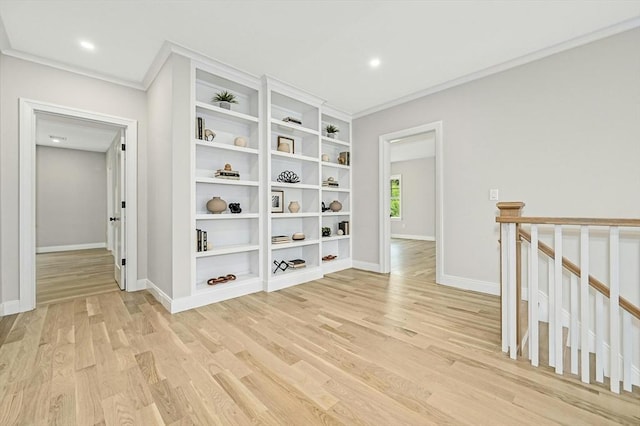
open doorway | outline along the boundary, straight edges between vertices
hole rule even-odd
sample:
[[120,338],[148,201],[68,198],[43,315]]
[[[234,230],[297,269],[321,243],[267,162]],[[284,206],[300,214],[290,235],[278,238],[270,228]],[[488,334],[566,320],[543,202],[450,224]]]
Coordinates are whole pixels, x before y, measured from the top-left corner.
[[[26,99],[20,99],[20,172],[19,177],[20,197],[19,201],[20,221],[19,235],[20,247],[20,288],[19,313],[36,308],[36,207],[36,165],[37,119],[43,114],[77,120],[86,124],[111,126],[120,130],[120,144],[116,136],[112,142],[114,149],[119,148],[118,160],[120,167],[117,173],[121,183],[114,198],[114,222],[119,222],[120,253],[114,251],[112,270],[114,274],[119,273],[121,286],[128,291],[135,291],[141,286],[137,281],[137,126],[136,120],[119,117]],[[117,239],[113,243],[117,248]],[[119,205],[120,211],[117,217]]]
[[390,248],[390,273],[392,274],[418,278],[435,283],[435,135],[435,131],[429,131],[390,141]]
[[120,221],[114,220],[119,217],[120,167],[118,154],[122,141],[123,126],[75,118],[71,116],[39,112],[36,115],[36,168],[35,172],[36,200],[36,303],[41,304],[53,303],[75,297],[88,296],[118,290],[121,272],[119,262],[121,247],[119,236]]
[[442,122],[436,122],[383,135],[379,137],[381,203],[379,212],[380,222],[380,268],[383,273],[398,273],[401,269],[403,274],[417,275],[435,282],[441,282],[440,277],[443,263],[442,250],[442,190],[443,184],[442,173]]

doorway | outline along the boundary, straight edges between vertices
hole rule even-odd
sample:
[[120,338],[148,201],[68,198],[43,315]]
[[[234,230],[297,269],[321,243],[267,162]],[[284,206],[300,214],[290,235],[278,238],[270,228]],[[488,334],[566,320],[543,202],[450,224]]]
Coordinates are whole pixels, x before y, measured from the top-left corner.
[[[136,157],[137,135],[137,122],[133,120],[117,117],[24,99],[20,99],[20,230],[20,312],[36,308],[36,249],[37,245],[36,216],[37,203],[36,194],[36,152],[39,139],[37,122],[44,118],[60,121],[70,120],[76,123],[83,123],[84,127],[116,129],[120,137],[114,136],[109,145],[126,151],[126,157],[122,155],[118,174],[122,184],[117,190],[119,203],[112,203],[116,213],[115,206],[123,207],[120,216],[111,216],[114,220],[121,219],[120,252],[113,257],[111,278],[115,280],[115,273],[120,272],[122,286],[128,291],[137,290],[137,232],[136,228],[137,206],[136,198],[137,178],[137,161]],[[107,233],[105,224],[102,244],[105,251],[109,245],[113,250],[117,245],[117,241],[108,241]],[[46,138],[55,145],[55,136],[65,135],[45,134]],[[62,244],[63,248],[73,248],[73,244]],[[56,211],[57,215],[64,215],[65,211]],[[80,243],[81,250],[89,248]]]
[[[414,250],[420,255],[420,259],[413,258],[417,266],[422,261],[432,260],[435,271],[435,282],[441,282],[440,278],[443,270],[442,211],[442,190],[443,186],[442,155],[442,121],[427,124],[379,136],[380,180],[379,186],[382,194],[379,213],[380,229],[380,268],[382,273],[391,273],[392,231],[391,221],[392,209],[391,193],[392,185],[392,145],[405,143],[403,158],[410,159],[412,155],[426,157],[424,151],[430,151],[429,155],[433,158],[434,178],[433,189],[434,193],[433,230],[415,231],[419,228],[406,228],[418,225],[424,225],[418,220],[412,224],[404,223],[406,231],[402,231],[402,221],[394,221],[401,225],[393,232],[397,236],[403,236],[417,241],[413,245],[394,238],[393,250],[397,251]],[[402,187],[402,173],[396,173],[394,183]],[[423,273],[433,276],[433,271],[419,271],[413,271]],[[427,139],[431,140],[430,144],[420,144]],[[399,194],[402,199],[402,188]],[[415,154],[422,150],[423,154]],[[398,195],[398,191],[394,191],[394,195]],[[394,214],[398,214],[394,206]],[[417,243],[421,247],[414,247]]]
[[36,301],[39,305],[51,303],[75,297],[93,295],[117,290],[121,272],[114,259],[118,259],[121,246],[113,237],[121,222],[110,222],[106,218],[117,216],[113,197],[119,197],[120,176],[116,148],[120,149],[122,128],[105,123],[78,119],[70,116],[36,112]]

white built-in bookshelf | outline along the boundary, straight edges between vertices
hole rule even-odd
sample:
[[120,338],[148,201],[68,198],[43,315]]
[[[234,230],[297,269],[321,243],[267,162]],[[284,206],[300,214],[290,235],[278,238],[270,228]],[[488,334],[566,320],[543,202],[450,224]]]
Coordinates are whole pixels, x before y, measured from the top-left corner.
[[[351,235],[338,235],[339,223],[351,221],[351,168],[349,164],[339,164],[339,157],[351,149],[351,122],[349,116],[325,107],[322,100],[268,77],[260,79],[216,63],[191,60],[191,178],[191,212],[192,236],[190,301],[177,304],[178,308],[203,305],[259,291],[273,291],[321,278],[324,274],[351,267]],[[238,102],[227,109],[212,100],[216,94],[224,91],[233,92]],[[219,197],[227,203],[227,209],[218,215],[208,211],[206,203],[214,197]],[[278,269],[274,263],[303,258],[306,267]],[[240,176],[236,179],[227,179],[216,176],[216,170],[224,170],[227,163]],[[334,124],[341,130],[335,138],[327,137],[323,132],[327,124]],[[281,182],[277,179],[285,170],[299,177],[299,182]],[[340,212],[322,211],[322,202],[328,207],[336,199],[344,206]],[[237,279],[210,286],[208,280],[233,274]],[[325,187],[322,183],[330,177],[339,183],[338,187]],[[290,239],[283,243],[272,243],[272,236],[285,236]],[[229,203],[239,203],[242,211],[232,214]],[[300,207],[297,212],[291,212],[288,205],[295,200]],[[331,237],[322,237],[322,227],[331,228]],[[205,128],[215,133],[214,139],[206,140]],[[273,194],[278,194],[281,205],[273,207]],[[304,233],[304,240],[291,239],[294,233]],[[279,142],[289,144],[291,149],[278,149]],[[247,144],[235,143],[237,137],[243,138]],[[202,240],[202,233],[206,233],[207,245]]]
[[[192,63],[193,86],[192,101],[193,116],[192,149],[192,203],[193,242],[192,269],[192,295],[200,296],[210,303],[262,290],[263,280],[262,249],[263,245],[262,216],[264,210],[261,203],[263,190],[262,165],[261,81],[256,78],[222,68]],[[238,104],[232,104],[230,109],[221,108],[212,98],[222,90],[235,94]],[[213,197],[219,197],[227,202],[227,210],[215,215],[207,210],[207,202]],[[226,163],[239,173],[239,179],[225,179],[215,176],[216,170],[225,168]],[[207,280],[233,274],[237,278],[222,284],[208,285]],[[198,245],[197,229],[206,232],[208,247]],[[212,140],[205,140],[203,129],[211,129],[216,134]],[[229,203],[240,203],[241,213],[231,213]],[[246,146],[240,146],[234,142],[240,137],[244,139]],[[198,119],[202,120],[202,129],[198,129]]]
[[[322,258],[329,256],[335,256],[334,260],[322,260],[323,273],[329,273],[352,267],[351,212],[352,199],[351,194],[351,120],[348,115],[324,106],[322,110],[321,121],[322,136],[321,141],[321,182],[325,182],[331,178],[338,183],[338,187],[321,186],[321,201],[328,208],[335,199],[342,204],[342,210],[335,212],[328,210],[322,213],[322,227],[330,229],[331,233],[330,237],[322,237]],[[333,137],[328,137],[325,130],[328,124],[338,128],[339,132]],[[344,228],[348,234],[339,235],[339,228]],[[339,224],[347,222],[347,227]]]
[[[322,277],[321,258],[320,209],[320,138],[321,100],[270,78],[265,78],[266,110],[267,165],[266,169],[268,213],[265,263],[268,267],[266,274],[266,291],[272,291],[298,284]],[[295,259],[302,259],[307,266],[298,269],[288,268],[284,270],[277,268],[277,264]],[[291,238],[294,233],[303,233],[306,239],[276,244],[272,242],[272,236],[285,236]],[[299,183],[277,182],[280,174],[287,171],[295,173],[299,178]],[[300,206],[299,212],[291,212],[288,207],[293,200]],[[284,151],[279,150],[279,143],[286,143],[289,149]],[[274,206],[274,194],[277,201],[282,197],[281,205]],[[300,122],[288,121],[290,118]]]

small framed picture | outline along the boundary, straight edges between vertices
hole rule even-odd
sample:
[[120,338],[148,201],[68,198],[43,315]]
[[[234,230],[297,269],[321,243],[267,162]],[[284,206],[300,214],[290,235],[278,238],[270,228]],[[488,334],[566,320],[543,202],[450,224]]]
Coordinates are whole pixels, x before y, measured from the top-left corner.
[[277,150],[281,152],[291,153],[291,154],[295,153],[294,145],[295,143],[294,139],[287,137],[282,136],[278,136],[277,143]]
[[271,193],[271,213],[284,213],[284,191],[272,190]]

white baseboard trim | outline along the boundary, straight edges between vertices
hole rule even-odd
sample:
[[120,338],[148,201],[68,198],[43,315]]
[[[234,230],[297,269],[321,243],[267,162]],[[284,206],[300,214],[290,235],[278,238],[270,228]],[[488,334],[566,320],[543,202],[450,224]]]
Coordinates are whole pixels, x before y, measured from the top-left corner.
[[129,292],[133,292],[147,289],[148,288],[147,284],[148,280],[143,278],[144,279],[139,279],[132,285],[128,285],[127,287],[127,291]]
[[16,314],[24,311],[26,310],[21,309],[20,302],[19,300],[13,300],[1,303],[0,304],[0,316],[3,316]]
[[43,253],[59,252],[66,251],[81,250],[101,248],[106,248],[106,242],[102,242],[100,243],[91,243],[83,244],[65,245],[57,246],[37,247],[36,250],[36,254]]
[[174,313],[171,311],[172,305],[172,299],[158,287],[148,279],[145,279],[146,285],[147,290],[153,295],[156,300],[164,306],[167,311]]
[[500,295],[500,285],[496,283],[477,280],[445,274],[441,274],[439,284],[461,289],[473,291],[493,295]]
[[431,241],[435,241],[435,236],[412,235],[409,234],[390,234],[391,238],[406,239],[414,240]]
[[365,262],[361,261],[353,260],[352,265],[353,268],[368,271],[377,273],[381,273],[381,268],[379,264],[375,263]]

